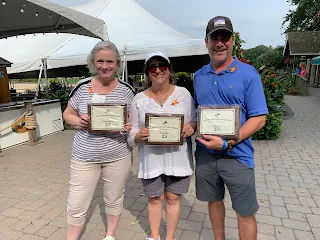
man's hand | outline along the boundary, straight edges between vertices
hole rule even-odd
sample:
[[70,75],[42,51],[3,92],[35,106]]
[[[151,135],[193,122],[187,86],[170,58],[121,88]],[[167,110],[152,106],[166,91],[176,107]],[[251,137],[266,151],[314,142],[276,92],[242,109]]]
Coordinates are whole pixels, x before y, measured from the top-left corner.
[[208,135],[203,135],[203,138],[205,139],[197,138],[198,141],[208,148],[214,150],[222,150],[223,143],[223,139],[220,138],[220,137]]

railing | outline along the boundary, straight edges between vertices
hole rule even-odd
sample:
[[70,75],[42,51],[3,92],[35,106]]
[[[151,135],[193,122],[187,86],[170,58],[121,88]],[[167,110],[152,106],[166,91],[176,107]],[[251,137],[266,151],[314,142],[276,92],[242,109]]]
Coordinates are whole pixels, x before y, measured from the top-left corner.
[[306,78],[299,75],[296,75],[296,86],[300,89],[303,94],[307,96],[308,94],[308,80]]

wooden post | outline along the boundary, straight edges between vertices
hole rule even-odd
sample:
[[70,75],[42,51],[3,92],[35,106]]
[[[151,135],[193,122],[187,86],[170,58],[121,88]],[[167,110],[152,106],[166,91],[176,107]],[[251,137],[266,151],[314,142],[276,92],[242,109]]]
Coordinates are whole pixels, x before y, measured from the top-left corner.
[[[38,143],[37,133],[36,132],[36,128],[34,129],[27,129],[28,133],[29,139],[28,143],[31,145],[34,145]],[[32,114],[34,114],[33,110],[33,106],[32,102],[24,102],[26,112],[32,112]]]
[[0,103],[8,103],[10,98],[10,92],[8,78],[7,72],[5,67],[0,67]]

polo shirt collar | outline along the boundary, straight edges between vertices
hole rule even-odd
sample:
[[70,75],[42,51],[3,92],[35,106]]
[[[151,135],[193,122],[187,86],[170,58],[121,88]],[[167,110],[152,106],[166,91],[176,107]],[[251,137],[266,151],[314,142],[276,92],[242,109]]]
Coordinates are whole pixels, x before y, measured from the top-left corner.
[[[233,57],[234,59],[230,65],[224,70],[220,72],[220,74],[227,73],[231,73],[237,70],[239,62],[238,58],[237,57]],[[211,60],[209,64],[205,66],[205,69],[206,73],[214,73],[215,75],[215,71],[212,67]]]

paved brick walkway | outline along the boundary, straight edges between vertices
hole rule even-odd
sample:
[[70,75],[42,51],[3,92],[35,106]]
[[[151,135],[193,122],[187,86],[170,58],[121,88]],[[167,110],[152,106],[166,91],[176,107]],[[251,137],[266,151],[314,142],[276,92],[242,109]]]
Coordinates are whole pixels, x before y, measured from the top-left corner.
[[[257,190],[260,207],[257,217],[258,223],[258,240],[286,239],[311,240],[320,239],[320,137],[319,121],[320,107],[320,101],[318,97],[297,97],[291,96],[286,98],[286,102],[294,112],[294,116],[284,122],[284,127],[281,139],[274,141],[255,141],[256,173]],[[67,131],[42,139],[40,144],[32,147],[25,145],[5,151],[0,159],[0,240],[18,239],[23,240],[40,240],[45,239],[64,240],[66,232],[66,204],[68,188],[70,152],[73,132]],[[148,231],[148,225],[146,207],[147,198],[143,194],[141,183],[136,176],[136,166],[133,166],[126,190],[125,207],[117,232],[117,240],[141,240],[145,238]],[[188,194],[183,197],[181,219],[178,227],[176,239],[187,240],[213,240],[206,204],[195,200],[195,187],[193,181]],[[99,240],[103,238],[105,229],[102,196],[102,186],[100,182],[95,193],[88,216],[88,221],[81,239],[92,240]],[[226,202],[227,209],[226,216],[226,231],[228,239],[238,239],[236,215],[231,209],[231,203],[228,196]],[[165,232],[164,223],[161,232]]]

